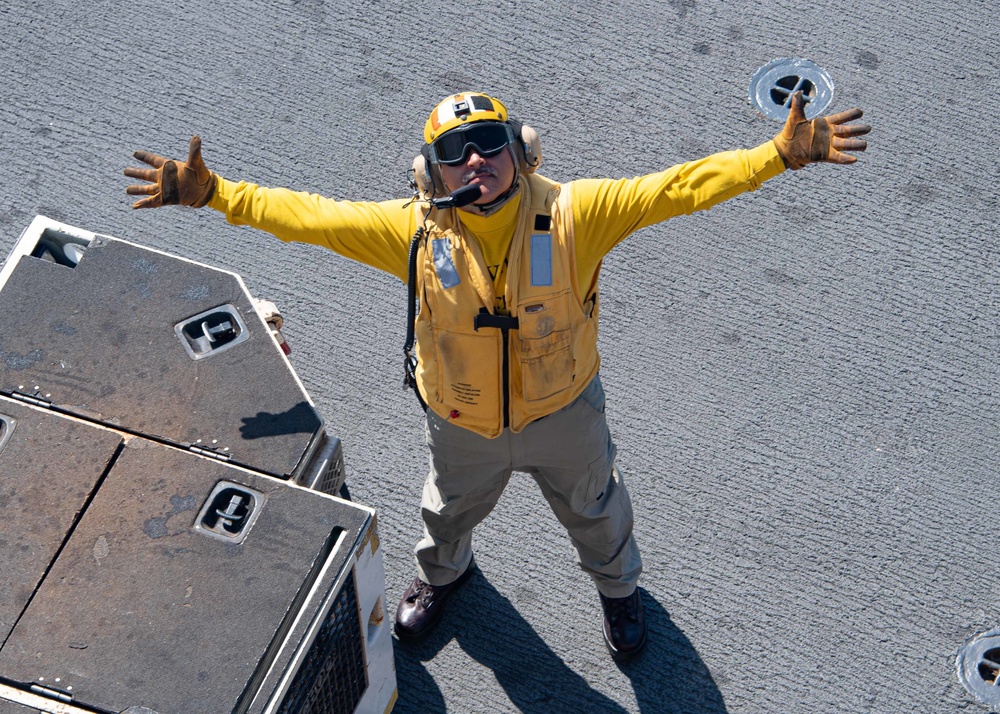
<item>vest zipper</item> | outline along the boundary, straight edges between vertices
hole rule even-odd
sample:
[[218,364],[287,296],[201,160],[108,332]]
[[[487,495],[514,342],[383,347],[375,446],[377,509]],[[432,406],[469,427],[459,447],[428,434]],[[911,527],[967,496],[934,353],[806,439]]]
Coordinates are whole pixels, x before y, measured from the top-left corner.
[[510,424],[510,394],[509,361],[509,331],[519,329],[519,319],[515,316],[494,315],[483,306],[473,320],[474,329],[478,332],[480,328],[485,327],[495,328],[500,330],[502,337],[503,355],[502,364],[503,400],[503,428],[508,428]]
[[502,366],[503,364],[503,407],[504,413],[503,428],[508,428],[510,424],[510,405],[509,350],[509,330],[503,328],[502,332],[503,354]]

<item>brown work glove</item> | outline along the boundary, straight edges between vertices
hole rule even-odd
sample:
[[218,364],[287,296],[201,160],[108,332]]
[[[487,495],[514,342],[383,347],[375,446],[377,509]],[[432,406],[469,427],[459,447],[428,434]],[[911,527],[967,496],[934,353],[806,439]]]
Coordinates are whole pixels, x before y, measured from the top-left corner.
[[207,204],[215,190],[216,177],[204,164],[201,154],[201,139],[198,135],[191,137],[187,162],[174,161],[145,151],[137,151],[133,154],[135,158],[153,167],[148,169],[130,167],[124,168],[124,175],[150,182],[146,184],[128,186],[126,192],[130,195],[147,196],[133,204],[133,208],[149,208],[177,204],[198,208]]
[[796,170],[814,162],[828,162],[840,164],[854,163],[858,158],[843,151],[864,151],[867,147],[866,140],[850,138],[866,134],[872,129],[869,124],[845,124],[862,116],[862,109],[854,108],[829,116],[807,120],[804,111],[805,100],[800,90],[792,96],[789,115],[783,129],[773,140],[786,168]]

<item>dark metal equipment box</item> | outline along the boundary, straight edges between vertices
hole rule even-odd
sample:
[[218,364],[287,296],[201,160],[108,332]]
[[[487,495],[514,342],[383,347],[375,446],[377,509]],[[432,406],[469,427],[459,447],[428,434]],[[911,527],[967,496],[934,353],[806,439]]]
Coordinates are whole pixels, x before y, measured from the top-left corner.
[[374,511],[334,495],[344,480],[340,441],[328,435],[295,374],[237,275],[39,218],[26,230],[0,276],[0,714],[96,712],[138,714],[387,712],[396,695],[391,638],[384,605],[384,579]]

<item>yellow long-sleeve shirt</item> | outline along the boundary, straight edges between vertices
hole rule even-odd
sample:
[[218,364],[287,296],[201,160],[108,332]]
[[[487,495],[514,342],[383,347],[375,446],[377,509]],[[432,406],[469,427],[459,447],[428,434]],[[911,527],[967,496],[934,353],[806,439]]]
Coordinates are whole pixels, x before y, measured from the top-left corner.
[[[571,183],[579,281],[584,288],[592,284],[603,258],[612,248],[636,230],[680,215],[708,209],[727,199],[756,188],[785,169],[772,140],[752,149],[721,152],[696,161],[679,164],[660,172],[629,179],[580,179]],[[339,201],[313,194],[278,188],[267,188],[244,182],[235,183],[220,177],[209,206],[226,214],[229,223],[260,228],[287,242],[303,242],[323,246],[349,258],[393,274],[405,283],[407,279],[408,249],[416,227],[413,211],[407,207],[408,199],[373,202]],[[518,201],[514,199],[490,217],[457,211],[467,232],[479,242],[496,283],[498,297],[503,294],[505,262],[516,222]]]

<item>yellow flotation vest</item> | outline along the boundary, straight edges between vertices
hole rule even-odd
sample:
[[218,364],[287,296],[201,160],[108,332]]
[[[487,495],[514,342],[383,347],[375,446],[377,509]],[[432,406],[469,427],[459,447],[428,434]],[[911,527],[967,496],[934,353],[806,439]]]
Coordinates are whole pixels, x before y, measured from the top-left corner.
[[[466,234],[455,209],[432,210],[428,217],[426,237],[417,254],[417,292],[420,308],[415,320],[417,386],[426,405],[440,417],[492,439],[508,427],[517,433],[531,422],[555,412],[575,400],[598,371],[597,335],[598,305],[596,286],[578,286],[572,211],[568,189],[535,174],[522,176],[519,212],[509,251],[505,293],[510,315],[496,314],[494,285],[477,241]],[[425,208],[417,205],[419,226]]]

